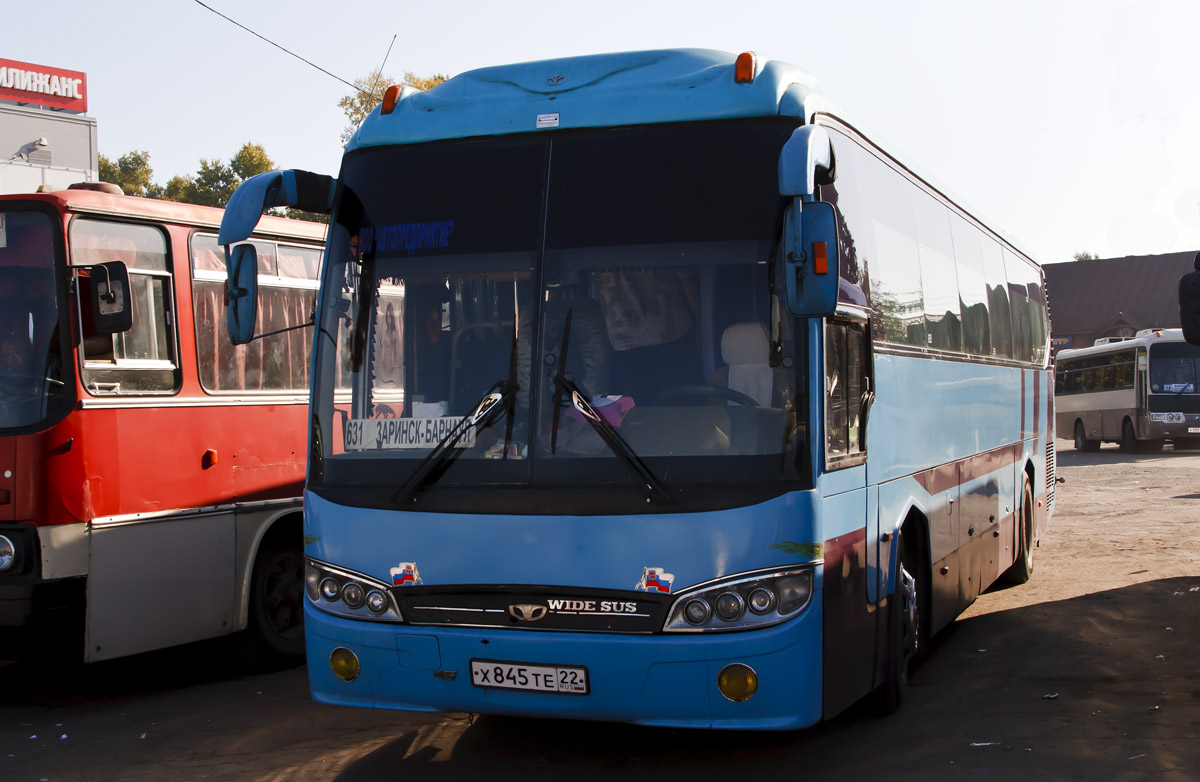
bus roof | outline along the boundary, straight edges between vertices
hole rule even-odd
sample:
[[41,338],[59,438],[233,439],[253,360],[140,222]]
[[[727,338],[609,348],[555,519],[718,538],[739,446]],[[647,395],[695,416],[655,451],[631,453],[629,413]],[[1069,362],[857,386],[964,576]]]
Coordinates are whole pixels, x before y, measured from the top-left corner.
[[[213,230],[219,230],[223,210],[219,208],[125,195],[118,195],[91,189],[67,189],[56,191],[26,194],[0,194],[0,205],[14,201],[37,201],[51,204],[71,212],[124,218],[149,219]],[[261,236],[320,242],[325,238],[326,226],[320,223],[264,215],[255,230],[255,236]]]
[[735,55],[714,50],[680,49],[592,55],[482,68],[462,73],[425,92],[406,88],[392,113],[384,115],[374,110],[347,144],[347,152],[359,147],[530,132],[542,128],[568,129],[761,116],[795,116],[806,122],[811,115],[817,88],[816,78],[794,66],[775,61],[756,63],[754,80],[747,84],[735,83]]
[[900,165],[976,219],[1030,261],[1030,254],[1008,235],[989,225],[978,213],[919,168],[892,153],[877,137],[820,92],[816,76],[782,61],[755,59],[753,80],[747,84],[735,81],[737,54],[707,49],[671,49],[590,55],[481,68],[462,73],[426,91],[404,86],[393,111],[386,115],[376,106],[349,140],[345,153],[368,147],[526,133],[537,131],[773,116],[795,117],[808,125],[816,114],[829,114],[854,128]]
[[1136,346],[1144,346],[1159,342],[1185,342],[1182,329],[1144,329],[1137,332],[1133,338],[1113,339],[1109,341],[1098,341],[1093,345],[1080,348],[1060,350],[1054,358],[1058,361],[1131,349]]

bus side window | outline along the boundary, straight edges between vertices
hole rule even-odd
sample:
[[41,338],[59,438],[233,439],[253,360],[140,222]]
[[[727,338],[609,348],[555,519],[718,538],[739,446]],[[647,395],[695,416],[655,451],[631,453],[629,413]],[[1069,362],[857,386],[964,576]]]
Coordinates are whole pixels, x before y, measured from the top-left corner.
[[88,268],[79,269],[79,303],[82,320],[82,378],[90,393],[102,395],[173,393],[180,385],[180,376],[175,354],[173,281],[165,234],[159,227],[78,217],[70,225],[71,263],[79,268],[116,260],[124,262],[128,268],[133,325],[127,332],[99,335],[92,331],[89,305],[91,280]]
[[827,321],[825,329],[825,430],[827,470],[860,463],[866,448],[866,432],[863,423],[863,407],[870,390],[869,336],[864,324],[835,321]]

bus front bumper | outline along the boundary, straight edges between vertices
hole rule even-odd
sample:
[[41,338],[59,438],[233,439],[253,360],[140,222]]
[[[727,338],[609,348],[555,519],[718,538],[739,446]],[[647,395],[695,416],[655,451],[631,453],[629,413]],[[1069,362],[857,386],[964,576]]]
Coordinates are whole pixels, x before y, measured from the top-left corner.
[[[797,729],[819,722],[822,712],[820,591],[800,616],[774,627],[723,634],[678,634],[647,636],[460,628],[426,628],[348,620],[326,614],[306,604],[305,620],[309,679],[314,700],[326,704],[419,711],[454,712],[612,721],[675,727],[756,729]],[[537,692],[476,686],[472,681],[471,660],[533,665],[582,667],[587,670],[588,694]],[[757,691],[749,699],[737,703],[721,694],[717,678],[727,666],[741,663],[757,675]],[[351,682],[336,676],[331,665],[331,654],[340,647],[352,651],[361,669]]]

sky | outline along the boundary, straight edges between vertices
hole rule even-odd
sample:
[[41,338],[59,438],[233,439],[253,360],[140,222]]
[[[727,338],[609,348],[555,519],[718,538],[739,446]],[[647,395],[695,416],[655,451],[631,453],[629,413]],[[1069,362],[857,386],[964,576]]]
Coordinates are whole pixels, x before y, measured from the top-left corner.
[[455,74],[479,67],[593,53],[681,47],[744,51],[799,66],[818,77],[822,91],[876,141],[921,171],[1042,263],[1067,261],[1082,251],[1101,258],[1200,250],[1200,1],[1193,0],[827,0],[703,0],[435,2],[203,0],[206,5],[316,65],[331,76],[227,21],[193,0],[58,0],[43,11],[7,12],[0,30],[0,57],[87,73],[90,115],[98,121],[99,152],[113,160],[134,149],[148,152],[157,183],[196,172],[201,159],[229,160],[246,141],[262,145],[276,165],[337,175],[347,119],[337,104],[355,80],[382,66],[389,76]]

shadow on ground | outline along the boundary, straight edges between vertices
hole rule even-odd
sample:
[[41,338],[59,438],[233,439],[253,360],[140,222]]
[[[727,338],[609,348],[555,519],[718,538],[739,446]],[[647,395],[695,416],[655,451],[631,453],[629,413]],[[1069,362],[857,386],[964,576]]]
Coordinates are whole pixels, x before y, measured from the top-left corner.
[[337,778],[341,782],[401,779],[499,778],[591,780],[636,774],[645,778],[729,779],[731,775],[747,778],[860,778],[881,773],[892,779],[927,779],[932,773],[953,779],[1187,779],[1200,767],[1200,656],[1193,639],[1200,637],[1200,577],[1163,580],[959,621],[938,638],[932,654],[914,678],[904,707],[893,717],[873,717],[860,708],[816,728],[792,733],[738,733],[655,729],[611,724],[449,715],[452,741],[420,730],[408,731],[348,765]]
[[234,635],[143,654],[85,665],[62,649],[41,653],[34,658],[0,663],[0,706],[53,708],[123,699],[135,700],[146,696],[240,677],[280,671],[298,666],[295,662],[265,661],[250,656],[240,635]]

